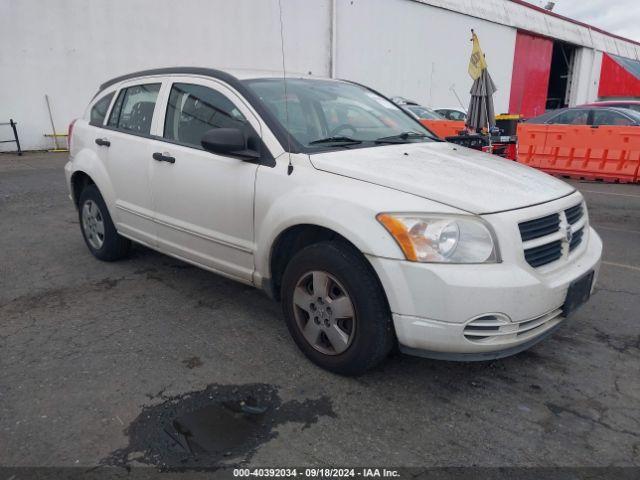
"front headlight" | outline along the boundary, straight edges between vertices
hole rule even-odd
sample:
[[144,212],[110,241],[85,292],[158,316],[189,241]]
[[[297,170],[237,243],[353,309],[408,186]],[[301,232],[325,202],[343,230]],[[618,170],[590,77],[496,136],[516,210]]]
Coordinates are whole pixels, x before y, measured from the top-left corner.
[[497,245],[489,226],[478,217],[466,216],[448,216],[412,214],[400,214],[380,213],[376,218],[391,234],[402,250],[407,260],[418,262],[451,263],[495,263],[499,261]]

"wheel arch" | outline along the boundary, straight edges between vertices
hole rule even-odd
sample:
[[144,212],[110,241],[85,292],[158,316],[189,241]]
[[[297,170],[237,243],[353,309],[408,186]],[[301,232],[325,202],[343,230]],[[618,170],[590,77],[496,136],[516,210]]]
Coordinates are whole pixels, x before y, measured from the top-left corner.
[[89,149],[83,149],[74,156],[72,163],[72,169],[70,177],[70,189],[74,205],[78,207],[79,198],[83,188],[91,184],[96,186],[104,200],[110,215],[114,218],[113,206],[115,197],[115,193],[105,166],[99,157]]
[[95,182],[90,175],[85,172],[81,170],[75,170],[71,176],[71,188],[72,200],[77,209],[79,206],[79,202],[82,191],[89,185],[95,185]]
[[380,278],[362,250],[355,243],[335,229],[311,223],[299,223],[290,226],[280,232],[271,245],[268,258],[269,276],[263,283],[263,288],[269,296],[279,301],[281,297],[281,280],[287,265],[297,252],[308,246],[325,241],[334,241],[342,244],[353,251],[362,259],[377,282],[384,296],[385,303],[389,306],[388,297]]

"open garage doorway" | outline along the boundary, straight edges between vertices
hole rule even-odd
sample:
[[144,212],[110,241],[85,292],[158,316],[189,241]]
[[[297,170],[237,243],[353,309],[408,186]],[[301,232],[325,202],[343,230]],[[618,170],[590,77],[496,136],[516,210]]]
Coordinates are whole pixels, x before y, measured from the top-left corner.
[[522,115],[526,118],[531,118],[543,114],[546,110],[568,106],[572,87],[574,67],[576,56],[576,47],[571,44],[522,31],[518,31],[516,40],[510,98],[509,113]]
[[546,110],[568,107],[572,84],[575,60],[576,47],[568,43],[554,40],[553,45],[546,104]]

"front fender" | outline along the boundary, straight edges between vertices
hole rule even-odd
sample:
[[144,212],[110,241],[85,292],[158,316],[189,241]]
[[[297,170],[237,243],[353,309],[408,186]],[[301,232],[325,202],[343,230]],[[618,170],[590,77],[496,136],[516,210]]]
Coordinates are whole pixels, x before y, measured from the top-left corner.
[[290,227],[307,224],[326,228],[339,234],[351,242],[364,254],[395,259],[404,259],[403,253],[393,238],[376,219],[377,213],[398,211],[422,212],[459,213],[456,209],[407,193],[342,176],[320,171],[313,168],[296,167],[295,173],[290,176],[280,176],[277,168],[259,171],[256,186],[256,212],[255,235],[256,247],[255,264],[257,276],[264,278],[271,278],[270,265],[272,248],[279,236]]

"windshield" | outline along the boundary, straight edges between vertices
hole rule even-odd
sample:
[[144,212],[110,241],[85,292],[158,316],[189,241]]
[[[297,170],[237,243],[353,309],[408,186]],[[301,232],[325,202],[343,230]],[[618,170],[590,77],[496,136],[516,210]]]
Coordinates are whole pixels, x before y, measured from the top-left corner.
[[436,112],[429,109],[425,107],[419,106],[408,105],[404,107],[411,111],[421,119],[430,120],[445,120],[445,117]]
[[382,97],[361,86],[339,81],[308,79],[286,79],[286,97],[283,79],[270,78],[264,79],[244,80],[244,84],[253,91],[289,133],[303,148],[305,152],[324,151],[331,149],[367,147],[385,144],[436,141],[433,135],[408,114],[402,111],[399,107]]

